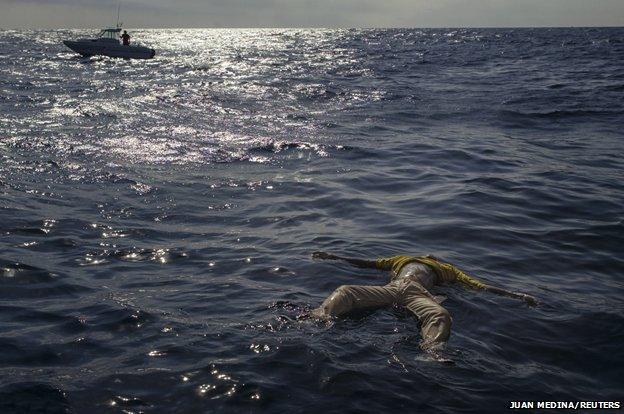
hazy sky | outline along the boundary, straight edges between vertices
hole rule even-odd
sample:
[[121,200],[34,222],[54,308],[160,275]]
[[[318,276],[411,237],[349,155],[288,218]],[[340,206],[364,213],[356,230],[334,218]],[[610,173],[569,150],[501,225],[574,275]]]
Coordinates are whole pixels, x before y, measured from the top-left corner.
[[[502,27],[525,26],[624,26],[624,0],[174,0],[121,0],[122,20],[127,28],[138,27]],[[101,27],[115,22],[117,0],[0,0],[0,28]]]

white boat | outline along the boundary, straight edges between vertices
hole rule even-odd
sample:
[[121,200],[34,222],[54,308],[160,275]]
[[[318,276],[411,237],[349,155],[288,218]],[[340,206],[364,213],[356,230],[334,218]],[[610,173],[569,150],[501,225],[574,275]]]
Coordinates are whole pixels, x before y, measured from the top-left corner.
[[119,34],[122,28],[118,27],[116,28],[108,28],[101,30],[97,37],[92,39],[79,39],[75,41],[64,40],[63,43],[72,50],[84,56],[88,56],[101,55],[118,58],[152,59],[156,53],[154,49],[149,48],[142,46],[125,45],[121,44]]

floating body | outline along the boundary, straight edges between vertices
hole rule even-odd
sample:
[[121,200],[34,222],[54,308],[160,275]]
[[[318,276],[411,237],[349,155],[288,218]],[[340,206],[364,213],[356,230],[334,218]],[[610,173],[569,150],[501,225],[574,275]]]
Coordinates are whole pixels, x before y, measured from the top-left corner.
[[96,39],[79,39],[75,41],[62,41],[65,45],[74,51],[84,56],[88,56],[101,55],[118,58],[150,59],[155,56],[155,50],[147,47],[141,46],[122,45],[119,40],[119,36],[120,28],[108,28],[101,31]]

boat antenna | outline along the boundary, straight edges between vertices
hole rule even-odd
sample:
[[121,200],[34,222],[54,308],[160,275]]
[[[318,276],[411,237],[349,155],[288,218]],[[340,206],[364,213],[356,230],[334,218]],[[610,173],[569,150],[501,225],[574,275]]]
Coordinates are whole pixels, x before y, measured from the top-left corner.
[[116,26],[117,28],[121,28],[120,19],[120,10],[121,2],[118,2],[117,15],[117,22]]

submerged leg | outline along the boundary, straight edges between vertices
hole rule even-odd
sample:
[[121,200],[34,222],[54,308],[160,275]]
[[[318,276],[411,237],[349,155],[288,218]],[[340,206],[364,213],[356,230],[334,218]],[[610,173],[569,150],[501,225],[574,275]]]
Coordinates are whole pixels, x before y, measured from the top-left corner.
[[398,289],[392,285],[380,286],[343,285],[334,291],[321,305],[321,306],[313,311],[312,315],[319,317],[337,317],[342,316],[352,311],[377,308],[391,305],[397,301],[397,297]]
[[416,283],[410,283],[401,289],[402,304],[408,308],[420,321],[422,337],[421,347],[425,350],[438,349],[443,347],[449,339],[452,320],[449,312],[435,301],[433,296],[423,287]]

